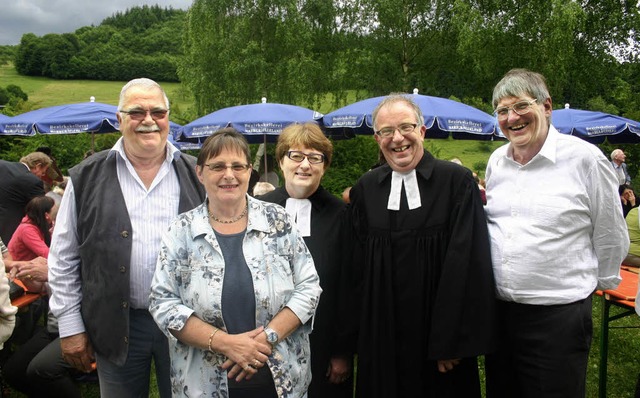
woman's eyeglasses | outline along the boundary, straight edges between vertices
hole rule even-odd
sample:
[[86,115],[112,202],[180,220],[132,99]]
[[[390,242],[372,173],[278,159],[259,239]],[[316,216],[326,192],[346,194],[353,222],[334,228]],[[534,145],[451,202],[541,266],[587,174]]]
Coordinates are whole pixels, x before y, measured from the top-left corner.
[[316,164],[323,163],[326,157],[322,154],[314,153],[309,153],[309,154],[298,151],[288,151],[286,155],[290,159],[296,162],[300,163],[306,158],[310,164]]
[[229,167],[233,173],[241,173],[247,170],[251,167],[249,164],[237,164],[227,165],[223,163],[212,163],[208,164],[204,164],[205,167],[209,168],[209,170],[215,173],[222,173],[226,171]]

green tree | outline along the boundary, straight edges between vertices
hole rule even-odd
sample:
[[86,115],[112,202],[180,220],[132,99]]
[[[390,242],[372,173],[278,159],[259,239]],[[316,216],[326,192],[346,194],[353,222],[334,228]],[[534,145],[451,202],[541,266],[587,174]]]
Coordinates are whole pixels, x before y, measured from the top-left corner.
[[270,102],[276,102],[309,105],[320,102],[326,92],[340,92],[341,87],[331,86],[322,78],[331,78],[336,72],[336,64],[332,62],[330,51],[332,38],[337,37],[332,1],[301,2],[290,0],[268,0],[256,2],[217,0],[195,0],[188,13],[184,39],[185,56],[179,64],[178,73],[180,79],[194,94],[197,113],[201,115],[226,106],[259,102],[263,96]]
[[22,101],[26,101],[28,100],[28,96],[22,89],[22,88],[16,85],[12,84],[11,84],[6,87],[7,92],[13,97],[15,97],[24,100]]
[[6,105],[9,101],[11,97],[9,92],[4,88],[0,87],[0,105]]

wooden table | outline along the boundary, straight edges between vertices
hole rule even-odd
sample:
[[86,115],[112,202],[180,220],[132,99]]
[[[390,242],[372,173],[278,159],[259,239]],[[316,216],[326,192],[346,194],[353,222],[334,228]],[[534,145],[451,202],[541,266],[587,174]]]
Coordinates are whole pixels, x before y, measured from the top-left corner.
[[[611,328],[610,323],[615,320],[635,314],[635,304],[636,294],[638,287],[638,269],[629,267],[622,265],[621,272],[622,281],[616,289],[601,291],[597,291],[596,294],[602,296],[601,321],[600,352],[599,381],[599,398],[606,398],[608,347],[609,329]],[[613,315],[609,314],[612,305],[622,308],[623,312]]]

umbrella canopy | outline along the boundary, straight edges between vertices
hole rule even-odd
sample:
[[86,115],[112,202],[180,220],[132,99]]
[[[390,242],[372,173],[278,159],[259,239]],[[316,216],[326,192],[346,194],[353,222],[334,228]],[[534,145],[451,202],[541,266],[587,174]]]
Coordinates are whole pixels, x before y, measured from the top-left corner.
[[[6,122],[6,121],[10,119],[10,117],[6,115],[0,113],[0,123]],[[0,135],[1,135],[5,134],[3,129],[1,125],[0,127]]]
[[322,114],[307,108],[292,105],[273,103],[267,103],[264,97],[261,103],[235,106],[221,109],[195,120],[183,126],[180,134],[187,138],[205,137],[224,127],[233,127],[243,134],[250,143],[275,142],[284,127],[293,123],[303,123],[320,119]]
[[37,133],[44,134],[74,134],[87,132],[96,133],[118,132],[118,125],[116,117],[117,106],[96,102],[81,103],[62,105],[43,108],[28,112],[12,117],[5,121],[0,121],[0,130],[4,130],[4,134],[33,136]]
[[[466,104],[444,98],[420,95],[415,88],[413,94],[406,94],[421,108],[427,129],[426,138],[446,138],[450,136],[460,139],[470,139],[491,140],[494,136],[496,129],[495,118],[487,113]],[[357,134],[373,134],[372,111],[386,96],[381,96],[363,100],[349,105],[324,115],[322,122],[327,130],[342,129],[351,129]]]
[[573,135],[595,144],[599,144],[604,142],[605,138],[611,143],[617,144],[624,143],[636,143],[640,142],[640,123],[626,118],[601,112],[572,109],[565,105],[565,109],[553,110],[551,115],[552,121],[552,125],[561,133]]

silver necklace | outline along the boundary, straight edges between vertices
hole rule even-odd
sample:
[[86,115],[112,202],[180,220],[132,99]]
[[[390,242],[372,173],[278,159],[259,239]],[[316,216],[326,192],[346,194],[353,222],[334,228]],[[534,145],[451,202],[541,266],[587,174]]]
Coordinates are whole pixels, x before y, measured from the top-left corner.
[[215,221],[224,224],[231,224],[236,222],[240,220],[247,214],[248,208],[248,204],[246,205],[242,213],[236,217],[230,220],[222,220],[213,215],[210,211],[208,213],[210,217],[211,218]]

